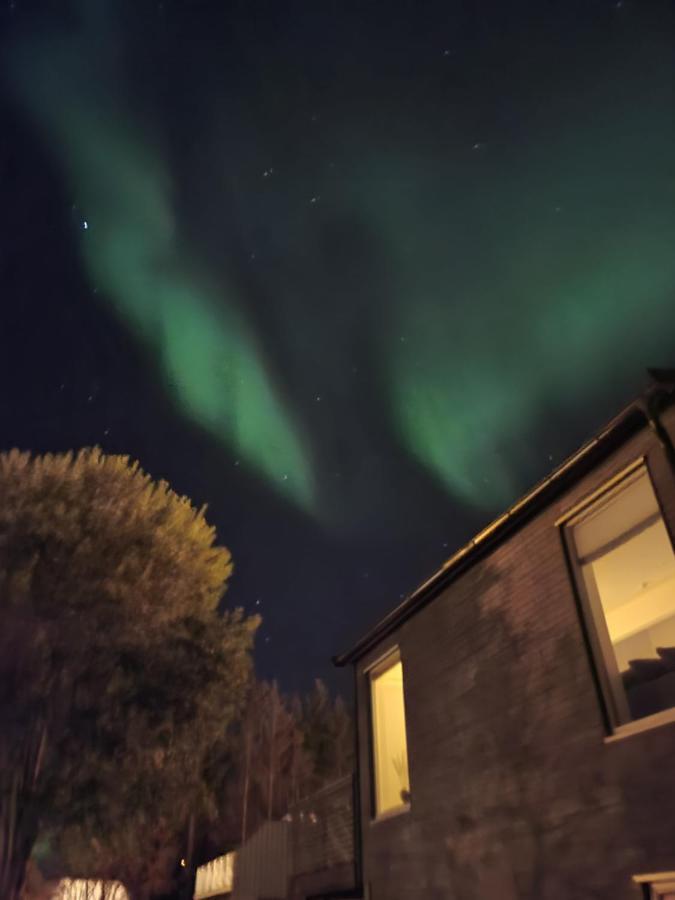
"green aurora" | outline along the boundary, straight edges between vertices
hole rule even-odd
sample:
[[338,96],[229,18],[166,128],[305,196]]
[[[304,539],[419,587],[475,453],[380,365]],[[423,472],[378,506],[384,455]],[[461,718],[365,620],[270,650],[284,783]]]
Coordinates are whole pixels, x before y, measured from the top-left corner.
[[[529,104],[528,142],[507,148],[495,127],[479,130],[479,117],[449,103],[441,125],[394,109],[396,85],[372,124],[357,109],[334,113],[323,141],[331,152],[312,165],[286,151],[287,192],[276,196],[289,209],[299,184],[308,198],[319,181],[326,184],[316,209],[274,215],[272,244],[289,271],[312,271],[305,281],[288,277],[272,284],[279,341],[288,361],[287,372],[267,353],[239,286],[184,238],[174,210],[171,168],[150,127],[130,111],[94,16],[83,31],[67,38],[28,39],[15,47],[12,68],[16,92],[59,159],[89,228],[80,235],[82,252],[91,283],[154,355],[178,407],[300,507],[326,520],[357,517],[368,504],[366,478],[353,490],[327,487],[326,473],[338,468],[345,441],[366,441],[348,453],[376,456],[368,442],[366,418],[353,419],[356,389],[346,384],[350,344],[367,343],[388,428],[408,456],[461,501],[487,511],[513,500],[545,462],[531,459],[530,439],[555,421],[559,431],[584,408],[625,398],[646,365],[672,362],[675,315],[675,105],[675,68],[669,47],[654,35],[628,57],[620,46],[621,70],[598,63]],[[323,279],[322,233],[332,215],[356,222],[384,275],[359,289],[361,262],[351,274],[353,315],[319,315]],[[317,435],[298,395],[298,382],[319,368],[326,395],[339,398],[326,440]],[[210,110],[196,136],[218,160],[224,131],[251,128],[247,115],[235,122],[225,101],[200,99],[198,107]],[[253,204],[241,212],[247,233],[268,225],[269,207]],[[228,204],[218,171],[190,175],[197,185],[208,179],[217,203]],[[273,154],[259,154],[254,164],[261,172]]]
[[[386,176],[369,175],[372,228],[386,240],[394,298],[379,348],[391,411],[402,441],[458,498],[489,509],[512,501],[522,490],[534,462],[527,458],[527,440],[549,421],[574,415],[580,401],[592,404],[606,395],[628,396],[636,372],[672,360],[675,323],[675,178],[663,147],[675,147],[675,121],[672,117],[657,133],[649,129],[650,110],[633,109],[629,120],[614,113],[598,117],[592,129],[586,129],[583,150],[567,145],[563,133],[555,135],[506,180],[482,160],[465,159],[445,184],[440,185],[402,160]],[[601,169],[598,158],[609,143],[614,158]],[[635,160],[650,158],[652,169],[635,168]],[[427,168],[435,173],[442,164],[437,159]],[[425,225],[402,229],[402,221]],[[537,185],[530,170],[540,173]]]
[[111,61],[111,46],[98,40],[106,25],[105,4],[91,4],[86,28],[72,36],[29,41],[15,49],[13,71],[16,90],[63,165],[83,220],[81,251],[90,282],[156,357],[167,387],[184,414],[219,438],[236,457],[266,477],[270,484],[308,511],[314,507],[314,491],[311,467],[302,434],[279,390],[241,310],[241,299],[220,277],[218,288],[200,269],[176,222],[172,206],[172,181],[161,155],[136,121],[121,112],[124,99],[118,86],[124,80]]

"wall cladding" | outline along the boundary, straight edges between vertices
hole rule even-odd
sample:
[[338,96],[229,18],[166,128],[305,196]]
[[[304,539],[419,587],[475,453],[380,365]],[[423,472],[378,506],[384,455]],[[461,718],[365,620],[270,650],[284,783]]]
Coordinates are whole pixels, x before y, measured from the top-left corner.
[[[556,521],[561,514],[631,461],[645,454],[672,535],[675,531],[675,488],[672,471],[653,434],[646,429],[454,582],[359,663],[359,713],[361,734],[368,734],[366,667],[391,646],[399,645],[403,662],[412,802],[411,811],[382,822],[371,822],[368,749],[361,746],[364,874],[372,900],[427,898],[550,900],[582,898],[637,900],[641,895],[630,876],[637,872],[675,870],[675,724],[607,743],[603,716]],[[675,429],[675,410],[665,418],[671,434]]]

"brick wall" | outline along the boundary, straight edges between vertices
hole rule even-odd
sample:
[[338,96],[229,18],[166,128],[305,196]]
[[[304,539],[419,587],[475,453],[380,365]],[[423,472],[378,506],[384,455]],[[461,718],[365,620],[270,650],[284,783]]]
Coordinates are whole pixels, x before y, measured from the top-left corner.
[[[675,485],[666,458],[650,431],[644,430],[468,571],[358,663],[364,863],[364,878],[372,900],[422,899],[572,900],[586,898],[637,900],[641,896],[630,875],[647,871],[675,870],[675,723],[609,742],[558,529],[554,524],[560,515],[634,459],[645,454],[671,535],[675,532]],[[410,811],[372,823],[366,669],[391,646],[400,646],[403,665],[412,803]],[[675,410],[664,421],[675,434]]]

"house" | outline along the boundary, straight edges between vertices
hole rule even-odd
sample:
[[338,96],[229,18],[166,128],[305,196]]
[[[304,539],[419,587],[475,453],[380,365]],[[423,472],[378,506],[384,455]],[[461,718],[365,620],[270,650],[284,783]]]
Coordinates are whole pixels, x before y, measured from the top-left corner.
[[453,899],[545,900],[675,898],[675,452],[675,396],[670,373],[656,373],[653,386],[593,439],[471,541],[335,663],[353,666],[356,683],[361,887],[367,900]]

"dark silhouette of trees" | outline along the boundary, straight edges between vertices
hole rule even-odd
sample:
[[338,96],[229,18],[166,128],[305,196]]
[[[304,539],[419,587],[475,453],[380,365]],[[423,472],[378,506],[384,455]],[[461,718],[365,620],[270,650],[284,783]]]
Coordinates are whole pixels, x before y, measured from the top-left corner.
[[303,735],[303,745],[312,762],[315,787],[319,787],[352,771],[354,766],[354,739],[352,718],[342,698],[338,696],[333,699],[323,681],[316,679],[312,691],[303,698],[300,725]]

